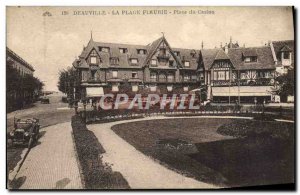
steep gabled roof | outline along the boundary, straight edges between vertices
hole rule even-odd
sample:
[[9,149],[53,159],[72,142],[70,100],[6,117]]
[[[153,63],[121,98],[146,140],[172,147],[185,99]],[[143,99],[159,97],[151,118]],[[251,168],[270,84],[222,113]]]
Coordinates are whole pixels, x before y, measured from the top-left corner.
[[144,62],[144,66],[146,66],[157,50],[159,46],[163,43],[165,43],[167,48],[171,54],[177,62],[177,64],[181,67],[183,67],[182,62],[174,53],[172,49],[167,41],[163,35],[162,37],[156,40],[149,45],[148,44],[149,48],[149,52],[147,57],[145,61]]
[[279,51],[284,52],[291,52],[292,50],[286,45]]
[[[200,53],[205,70],[209,70],[215,60],[230,60],[235,69],[245,70],[248,69],[275,69],[275,65],[270,47],[267,47],[263,46],[265,47],[260,47],[246,48],[242,47],[236,48],[229,48],[228,50],[228,54],[226,54],[223,50],[218,48],[214,49],[202,49]],[[249,63],[245,63],[244,61],[244,57],[245,55],[250,56],[257,56],[257,62]]]
[[[147,56],[147,53],[146,55],[142,55],[137,53],[137,49],[143,49],[147,51],[148,54],[148,47],[146,46],[141,45],[123,44],[115,43],[97,42],[90,40],[88,44],[84,49],[79,57],[81,59],[86,59],[91,51],[95,49],[102,61],[101,68],[105,68],[112,67],[110,64],[110,59],[114,57],[119,59],[119,65],[114,65],[114,67],[123,68],[130,68],[134,69],[138,68],[142,68],[144,62]],[[138,59],[138,63],[134,65],[131,65],[130,58],[134,58]],[[110,49],[108,53],[100,51],[101,46],[102,47],[109,47]],[[119,49],[121,48],[127,48],[127,53],[120,53]],[[81,65],[85,67],[87,66],[86,61],[84,64],[82,61]]]
[[215,48],[217,49],[204,49],[200,50],[200,54],[202,59],[203,65],[205,69],[205,70],[209,70],[214,61],[216,56],[220,50],[221,50],[223,49],[219,49]]
[[294,47],[295,45],[294,40],[287,40],[283,41],[273,41],[272,43],[276,57],[277,57],[278,65],[281,65],[281,54],[282,50],[286,50],[286,51],[290,50],[289,52],[293,53],[292,54],[292,65],[294,68],[294,58],[295,52]]
[[151,58],[154,54],[156,50],[159,46],[163,40],[164,38],[165,37],[160,37],[160,38],[152,42],[151,44],[147,45],[149,49],[148,50],[148,55],[145,61],[144,60],[144,64],[145,66],[147,62],[148,63]]
[[[275,65],[271,49],[269,46],[263,46],[261,47],[243,48],[243,47],[231,49],[228,50],[228,57],[229,55],[231,61],[236,69],[244,70],[249,69],[275,69]],[[257,57],[257,62],[245,63],[243,56],[245,52],[255,53]]]
[[[180,53],[179,56],[176,56],[177,60],[181,62],[185,61],[189,61],[190,62],[190,66],[188,67],[182,66],[182,69],[189,69],[196,70],[198,66],[198,64],[199,54],[200,50],[190,49],[174,48],[171,50],[176,51],[178,51]],[[191,54],[191,52],[195,52],[195,56],[193,57]]]
[[215,60],[228,60],[229,58],[229,56],[224,52],[225,51],[220,49],[217,54],[215,58]]

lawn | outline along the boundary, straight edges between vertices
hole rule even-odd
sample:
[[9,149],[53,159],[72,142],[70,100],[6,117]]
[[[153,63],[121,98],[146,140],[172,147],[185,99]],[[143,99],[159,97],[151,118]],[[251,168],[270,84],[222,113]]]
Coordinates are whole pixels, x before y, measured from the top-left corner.
[[179,119],[170,119],[154,120],[134,122],[116,125],[112,127],[113,131],[143,153],[152,157],[159,162],[169,168],[187,176],[192,177],[200,181],[206,182],[225,187],[229,187],[262,185],[284,183],[294,183],[294,128],[293,124],[265,121],[252,121],[241,119],[211,119],[207,118],[191,119]]

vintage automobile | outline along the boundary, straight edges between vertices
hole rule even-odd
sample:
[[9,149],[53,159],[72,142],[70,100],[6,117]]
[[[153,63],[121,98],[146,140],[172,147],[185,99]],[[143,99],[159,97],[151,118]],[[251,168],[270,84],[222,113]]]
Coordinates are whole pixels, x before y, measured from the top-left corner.
[[43,96],[40,100],[42,104],[50,104],[50,102],[49,98],[44,96],[44,98]]
[[29,149],[33,146],[34,143],[36,143],[39,137],[39,131],[40,127],[39,123],[39,119],[33,118],[30,118],[26,119],[15,119],[14,122],[14,130],[13,130],[9,133],[8,138],[11,139],[12,143],[12,145],[19,144],[27,145]]

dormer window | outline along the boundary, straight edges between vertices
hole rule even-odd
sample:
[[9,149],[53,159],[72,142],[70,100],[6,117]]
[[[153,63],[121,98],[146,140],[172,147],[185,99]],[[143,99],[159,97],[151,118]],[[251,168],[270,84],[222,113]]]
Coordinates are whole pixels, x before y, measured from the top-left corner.
[[137,53],[141,55],[145,55],[146,54],[146,50],[144,49],[137,49]]
[[192,50],[190,54],[193,58],[197,55],[196,54],[195,50]]
[[111,65],[118,65],[119,63],[119,59],[117,58],[111,58],[110,61]]
[[151,61],[151,65],[152,65],[156,66],[157,64],[157,60],[153,59]]
[[180,54],[180,52],[178,51],[174,51],[174,54],[177,56],[181,55]]
[[290,59],[290,52],[283,52],[283,59]]
[[184,64],[185,67],[190,67],[190,62],[189,61],[185,61]]
[[120,53],[123,53],[124,54],[128,52],[127,48],[119,48]]
[[132,72],[132,78],[138,78],[138,76],[137,72]]
[[97,54],[95,50],[92,50],[91,54],[90,52],[90,60],[89,58],[90,64],[96,65],[97,63]]
[[245,57],[244,62],[247,63],[257,62],[257,56],[248,56],[250,57]]
[[131,59],[131,64],[137,64],[138,63],[138,59],[134,58]]
[[95,56],[91,56],[90,61],[91,64],[96,64],[97,62],[97,58]]
[[281,57],[282,65],[285,66],[290,66],[292,63],[291,56],[291,52],[289,51],[282,51],[281,53]]
[[99,47],[99,50],[102,52],[109,53],[110,49],[109,47]]

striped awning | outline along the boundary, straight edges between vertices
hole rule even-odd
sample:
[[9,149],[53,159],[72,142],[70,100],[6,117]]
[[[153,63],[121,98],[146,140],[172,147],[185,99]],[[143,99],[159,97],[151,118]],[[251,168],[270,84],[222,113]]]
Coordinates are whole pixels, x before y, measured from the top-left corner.
[[237,87],[239,86],[235,86],[231,87],[212,87],[212,95],[215,96],[271,96],[271,87],[269,86],[243,86]]
[[86,90],[86,96],[89,97],[100,97],[104,95],[104,92],[103,87],[87,87]]

